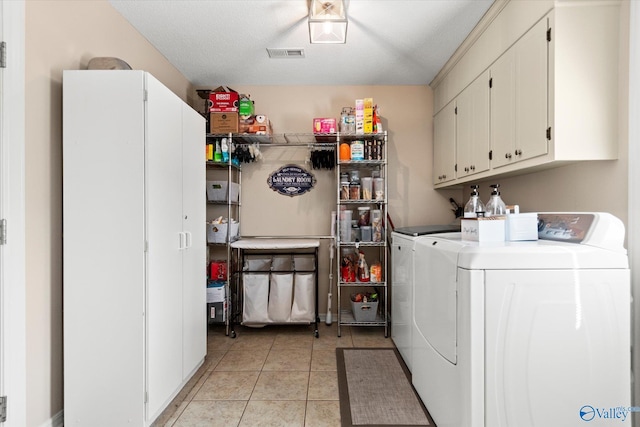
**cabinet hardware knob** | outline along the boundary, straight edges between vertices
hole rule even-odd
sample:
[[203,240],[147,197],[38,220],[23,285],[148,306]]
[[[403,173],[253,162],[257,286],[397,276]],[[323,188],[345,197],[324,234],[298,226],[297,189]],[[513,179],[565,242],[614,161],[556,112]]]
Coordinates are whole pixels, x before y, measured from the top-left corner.
[[445,179],[446,179],[446,174],[442,176],[444,180]]
[[505,156],[505,158],[510,159],[512,157],[511,153],[506,153]]
[[473,165],[471,165],[470,169],[472,170],[470,171],[475,171],[475,166]]
[[515,154],[519,156],[522,155],[522,150],[519,149],[515,151]]
[[465,167],[464,170],[465,172],[469,172],[469,168],[467,167]]

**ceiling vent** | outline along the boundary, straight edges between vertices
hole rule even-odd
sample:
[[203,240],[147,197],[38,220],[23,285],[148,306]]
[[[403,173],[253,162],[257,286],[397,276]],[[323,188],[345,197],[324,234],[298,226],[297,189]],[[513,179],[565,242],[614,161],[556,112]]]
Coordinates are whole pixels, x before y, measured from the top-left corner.
[[278,59],[281,58],[305,58],[304,49],[279,49],[267,48],[267,51],[270,58]]

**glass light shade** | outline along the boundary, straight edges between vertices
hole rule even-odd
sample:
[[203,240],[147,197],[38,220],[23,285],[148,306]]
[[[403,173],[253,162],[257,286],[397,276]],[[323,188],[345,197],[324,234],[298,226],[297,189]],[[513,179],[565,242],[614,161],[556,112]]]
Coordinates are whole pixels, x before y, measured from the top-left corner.
[[345,8],[342,0],[312,0],[309,13],[309,30],[311,43],[346,43],[347,21]]

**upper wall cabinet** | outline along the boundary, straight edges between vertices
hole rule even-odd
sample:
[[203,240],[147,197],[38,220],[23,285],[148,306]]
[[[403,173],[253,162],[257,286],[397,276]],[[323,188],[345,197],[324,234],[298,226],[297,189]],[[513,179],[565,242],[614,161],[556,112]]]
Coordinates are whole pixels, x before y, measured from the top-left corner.
[[547,72],[548,64],[548,28],[547,19],[542,19],[513,46],[498,59],[490,69],[491,112],[490,117],[492,161],[490,166],[497,168],[523,160],[547,154],[548,148],[547,92],[548,86]]
[[[472,45],[448,72],[434,87],[436,104],[434,108],[434,161],[439,161],[435,150],[446,151],[441,136],[448,133],[438,129],[442,121],[437,118],[444,110],[438,104],[447,100],[446,93],[452,87],[463,87],[446,103],[458,106],[456,137],[447,141],[455,146],[448,151],[456,153],[457,171],[454,180],[434,180],[434,187],[441,188],[499,175],[524,173],[583,160],[609,160],[617,158],[619,2],[589,2],[563,1],[552,4],[553,8],[542,16],[534,14],[530,18],[531,23],[526,31],[463,86],[457,80],[454,85],[450,80],[466,74],[456,69],[462,66],[477,69],[478,46]],[[474,117],[460,117],[460,107],[471,94],[477,81],[482,80],[488,72],[490,80],[488,110],[479,108],[469,110]],[[475,150],[481,152],[485,125],[489,130],[489,166],[483,169],[467,159],[481,159],[480,154],[467,154]],[[519,23],[530,10],[526,8],[517,15],[513,11],[529,2],[511,2],[501,12],[520,17]],[[494,35],[499,45],[499,31],[491,31],[493,26],[503,21],[498,15],[488,26],[481,39],[483,45],[488,42],[486,35]],[[473,142],[464,133],[473,128]],[[476,61],[464,60],[470,54]]]
[[456,122],[457,127],[456,172],[456,177],[464,177],[487,171],[489,167],[489,134],[489,112],[490,108],[489,93],[489,73],[485,72],[475,79],[473,83],[462,92],[456,99]]
[[456,177],[455,167],[456,157],[456,129],[455,102],[451,102],[437,114],[434,117],[434,146],[433,161],[434,183],[441,184],[454,181]]

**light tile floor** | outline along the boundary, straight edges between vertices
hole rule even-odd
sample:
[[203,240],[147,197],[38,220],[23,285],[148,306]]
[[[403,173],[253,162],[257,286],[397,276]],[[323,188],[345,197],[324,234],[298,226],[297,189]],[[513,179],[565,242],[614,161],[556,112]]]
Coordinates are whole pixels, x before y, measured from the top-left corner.
[[394,347],[391,338],[384,338],[384,327],[341,327],[341,337],[337,337],[337,325],[335,321],[330,327],[323,323],[318,324],[319,338],[313,336],[313,325],[271,325],[259,328],[236,327],[237,335],[235,339],[226,336],[224,327],[216,325],[209,326],[208,337],[208,350],[204,364],[154,424],[154,427],[236,426],[245,427],[273,426],[300,427],[340,427],[340,413],[335,348],[340,347]]

